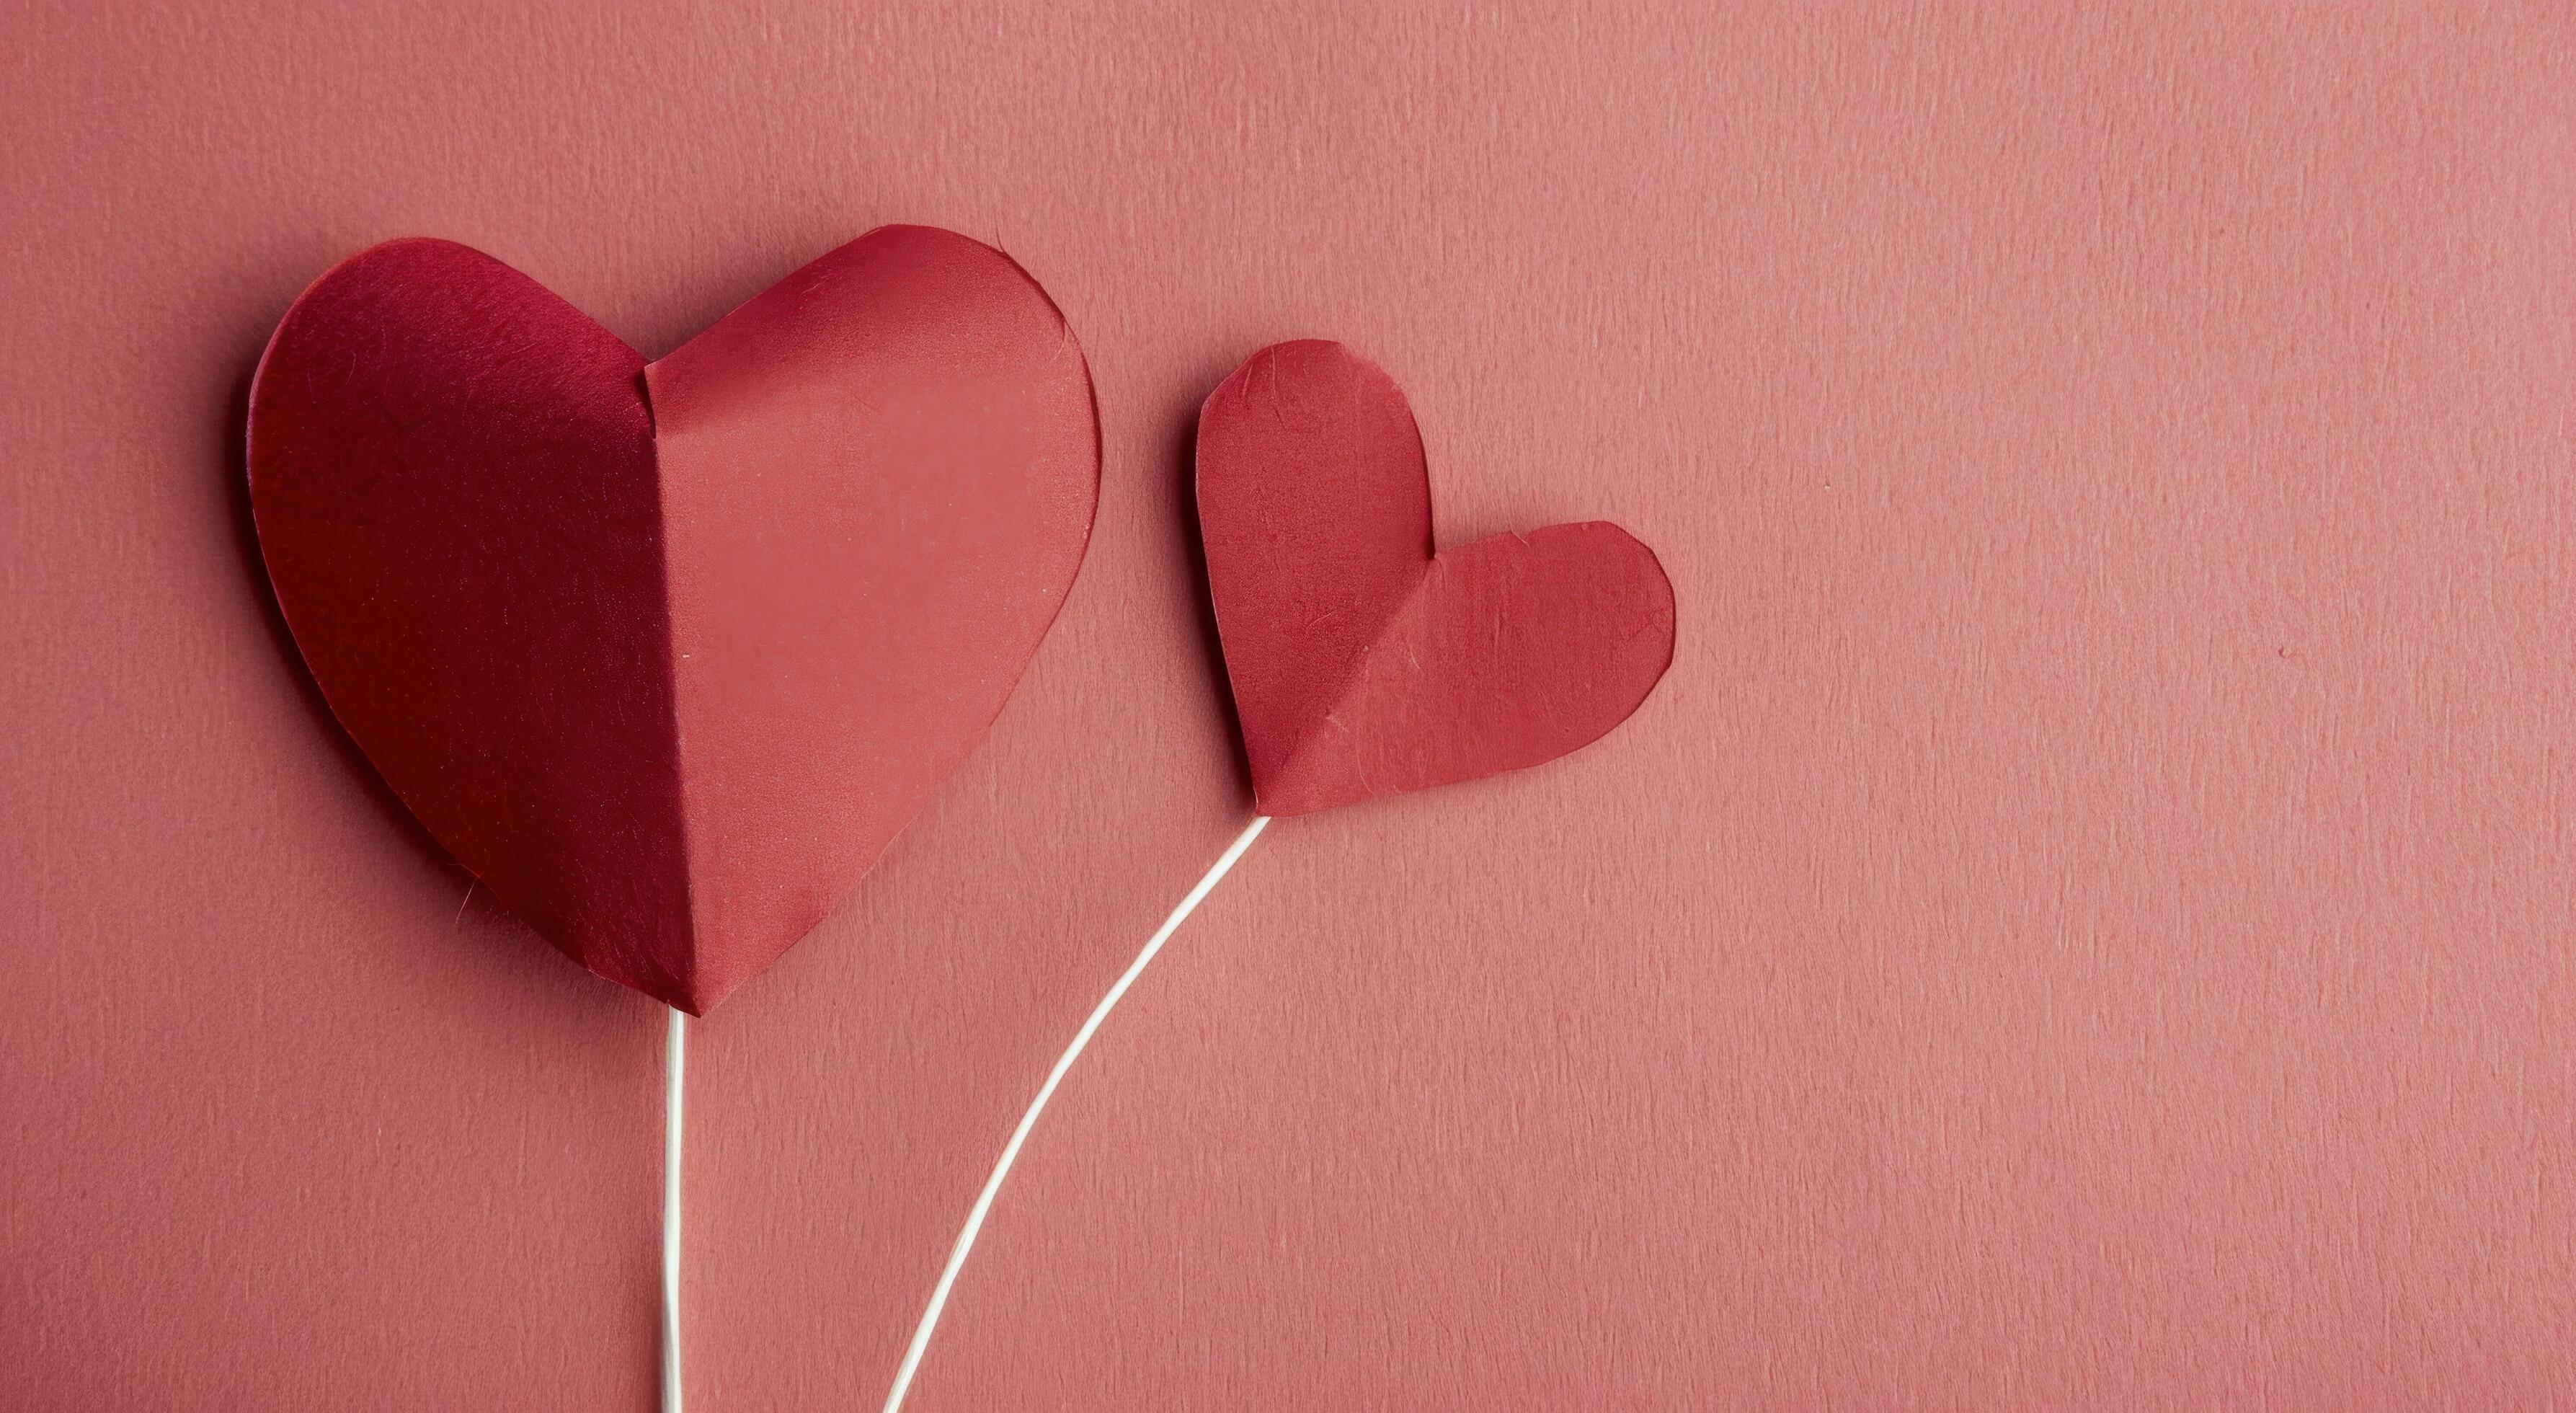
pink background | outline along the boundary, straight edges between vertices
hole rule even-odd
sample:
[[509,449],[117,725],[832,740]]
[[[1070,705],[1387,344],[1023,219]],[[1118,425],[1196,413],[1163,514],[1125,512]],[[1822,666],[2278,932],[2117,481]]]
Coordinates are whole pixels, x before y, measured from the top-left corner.
[[1406,384],[1427,435],[1444,540],[1560,519],[1615,518],[1659,550],[1681,597],[1678,662],[1628,727],[1551,768],[1276,826],[1147,977],[1058,1098],[969,1265],[915,1392],[919,1408],[2544,1403],[2576,1401],[2576,431],[2576,21],[2527,10],[1834,10],[799,5],[731,18],[612,0],[520,11],[257,3],[13,9],[0,295],[0,899],[10,976],[0,1041],[0,1398],[14,1407],[649,1407],[653,1373],[661,1022],[648,1002],[580,973],[466,888],[335,735],[279,636],[243,532],[236,437],[249,364],[292,295],[340,255],[400,233],[459,238],[529,271],[655,355],[799,263],[883,220],[933,221],[1004,245],[1050,287],[1090,351],[1107,447],[1098,536],[1067,613],[991,738],[838,914],[697,1031],[688,1178],[692,1408],[873,1407],[981,1174],[1079,1015],[1249,810],[1184,525],[1190,413],[1238,358],[1279,337],[1346,339]]

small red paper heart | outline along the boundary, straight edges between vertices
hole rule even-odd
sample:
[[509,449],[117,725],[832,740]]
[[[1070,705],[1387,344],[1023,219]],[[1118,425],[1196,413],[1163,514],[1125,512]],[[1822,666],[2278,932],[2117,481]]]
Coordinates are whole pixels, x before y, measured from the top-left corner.
[[1433,552],[1428,479],[1419,432],[1401,391],[1384,372],[1336,342],[1297,341],[1261,349],[1214,391],[1203,406],[1197,441],[1197,497],[1213,606],[1261,812],[1286,816],[1541,764],[1596,740],[1636,710],[1670,664],[1676,631],[1673,590],[1651,550],[1608,522],[1560,525]]
[[655,363],[531,280],[462,245],[403,240],[362,252],[320,278],[287,313],[260,364],[250,398],[248,472],[258,539],[285,619],[333,711],[386,780],[447,850],[552,942],[596,973],[700,1013],[793,945],[846,891],[984,734],[1062,605],[1085,550],[1098,490],[1098,440],[1091,386],[1079,348],[1046,294],[1006,256],[944,230],[888,226],[812,262]]

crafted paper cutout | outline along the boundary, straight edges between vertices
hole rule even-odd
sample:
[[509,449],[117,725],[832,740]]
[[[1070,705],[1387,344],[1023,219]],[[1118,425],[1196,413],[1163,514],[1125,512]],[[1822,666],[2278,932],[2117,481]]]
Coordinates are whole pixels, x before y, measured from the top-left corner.
[[1064,320],[1036,283],[998,251],[940,229],[886,226],[815,260],[654,364],[530,279],[460,244],[399,240],[361,253],[321,277],[288,311],[251,389],[248,468],[258,539],[286,621],[333,711],[394,790],[456,859],[558,947],[597,973],[699,1014],[792,946],[846,892],[987,730],[1061,607],[1084,554],[1098,493],[1099,443],[1088,368]]
[[1598,521],[1495,536],[1434,555],[1427,472],[1419,432],[1401,390],[1384,372],[1336,342],[1302,341],[1268,346],[1244,362],[1203,404],[1197,442],[1197,497],[1213,606],[1261,813],[1288,816],[1544,763],[1598,739],[1639,707],[1673,659],[1674,592],[1652,552],[1617,526]]

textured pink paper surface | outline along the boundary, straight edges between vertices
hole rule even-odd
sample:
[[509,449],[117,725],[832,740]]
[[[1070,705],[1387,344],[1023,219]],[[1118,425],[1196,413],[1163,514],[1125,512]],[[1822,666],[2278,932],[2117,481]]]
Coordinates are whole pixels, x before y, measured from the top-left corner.
[[691,1067],[687,1321],[695,1408],[843,1408],[877,1401],[977,1182],[1078,1018],[1248,809],[1187,530],[1190,415],[1245,353],[1299,335],[1350,341],[1400,380],[1430,441],[1440,541],[1595,515],[1655,546],[1681,605],[1673,671],[1630,723],[1567,762],[1274,826],[1130,997],[1054,1103],[967,1267],[914,1393],[918,1407],[2539,1405],[2576,1399],[2576,1169],[2576,23],[2541,8],[2456,12],[1587,9],[796,5],[729,20],[670,5],[301,7],[257,1],[116,18],[62,5],[14,12],[0,309],[0,896],[11,996],[0,1029],[0,1403],[12,1407],[650,1407],[660,1079],[656,1012],[535,945],[428,847],[330,729],[258,589],[239,504],[239,406],[252,358],[291,297],[342,253],[421,231],[492,251],[655,356],[854,230],[915,219],[999,243],[1048,286],[1091,355],[1106,451],[1097,536],[1069,606],[990,738],[824,927],[697,1031]]

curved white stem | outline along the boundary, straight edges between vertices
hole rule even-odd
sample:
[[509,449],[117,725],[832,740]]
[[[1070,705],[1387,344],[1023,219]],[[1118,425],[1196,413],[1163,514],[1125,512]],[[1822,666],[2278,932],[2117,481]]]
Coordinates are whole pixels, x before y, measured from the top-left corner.
[[1063,1054],[1057,1060],[1009,1138],[994,1169],[975,1202],[898,1369],[884,1408],[885,1413],[898,1413],[957,1276],[1016,1157],[1056,1088],[1114,1007],[1174,932],[1246,851],[1269,821],[1269,816],[1256,816],[1176,907],[1086,1019]]
[[681,1219],[681,1174],[686,1013],[672,1007],[667,1034],[666,1065],[666,1131],[664,1161],[662,1280],[661,1413],[682,1413],[679,1306]]

